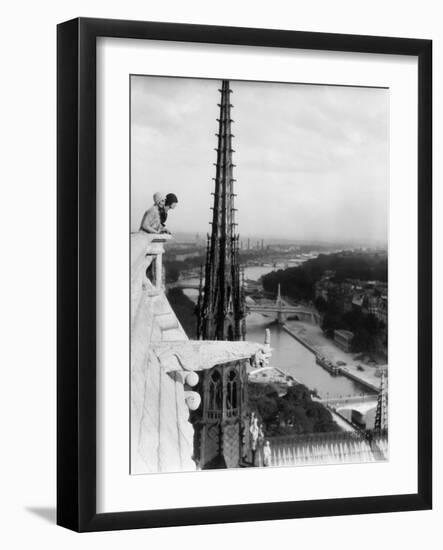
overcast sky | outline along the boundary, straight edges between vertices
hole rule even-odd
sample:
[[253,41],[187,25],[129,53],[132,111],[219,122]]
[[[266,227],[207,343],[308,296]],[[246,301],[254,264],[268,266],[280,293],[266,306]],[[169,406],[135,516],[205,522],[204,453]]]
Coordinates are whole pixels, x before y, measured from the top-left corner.
[[[232,118],[236,121],[232,126],[236,185],[239,231],[242,237],[273,237],[297,240],[341,241],[346,240],[387,242],[388,178],[388,125],[389,91],[382,89],[231,81]],[[210,230],[211,202],[214,183],[217,139],[216,139],[220,81],[192,79],[136,76],[131,81],[131,230],[137,230],[143,213],[152,203],[154,191],[173,192],[179,197],[179,206],[169,215],[168,226],[173,232],[205,233]]]

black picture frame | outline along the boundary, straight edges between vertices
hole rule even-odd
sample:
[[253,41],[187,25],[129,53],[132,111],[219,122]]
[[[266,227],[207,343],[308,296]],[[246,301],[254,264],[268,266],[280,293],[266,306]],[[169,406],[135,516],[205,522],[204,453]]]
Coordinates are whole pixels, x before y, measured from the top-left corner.
[[[432,44],[431,40],[348,35],[135,21],[78,18],[57,25],[57,58],[57,179],[58,183],[57,218],[58,289],[57,358],[57,524],[78,531],[93,531],[328,516],[431,509],[432,503],[432,300],[432,147]],[[418,60],[418,369],[418,490],[416,494],[220,506],[96,514],[96,499],[96,230],[96,41],[97,37],[107,37],[287,48],[416,56]]]

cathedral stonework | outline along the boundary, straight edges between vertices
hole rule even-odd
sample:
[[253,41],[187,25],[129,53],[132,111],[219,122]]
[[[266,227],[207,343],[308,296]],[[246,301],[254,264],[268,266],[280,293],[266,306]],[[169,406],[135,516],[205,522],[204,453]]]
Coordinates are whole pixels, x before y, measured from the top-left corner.
[[221,89],[220,114],[218,121],[218,140],[216,170],[212,222],[212,233],[208,236],[204,286],[201,280],[197,312],[197,335],[199,339],[210,340],[245,340],[245,298],[241,281],[239,259],[239,236],[236,229],[234,199],[235,199],[232,155],[234,151],[232,147],[231,118],[230,88],[229,81],[223,80]]
[[233,468],[248,464],[249,455],[247,392],[247,366],[250,361],[246,359],[218,365],[213,368],[202,373],[200,390],[203,397],[201,410],[198,415],[198,420],[193,424],[196,429],[195,448],[195,459],[200,468],[204,469],[219,468]]
[[[204,273],[204,286],[201,278],[197,309],[197,334],[199,339],[239,341],[245,339],[246,325],[245,297],[241,278],[239,260],[239,237],[235,220],[233,163],[232,158],[232,145],[231,120],[230,86],[229,81],[223,80],[221,89],[220,114],[218,121],[218,141],[211,235],[208,235],[206,262]],[[196,460],[201,468],[230,468],[246,465],[249,449],[247,382],[247,359],[218,365],[204,373],[199,387],[202,398],[202,406],[194,425],[196,429],[194,450]]]

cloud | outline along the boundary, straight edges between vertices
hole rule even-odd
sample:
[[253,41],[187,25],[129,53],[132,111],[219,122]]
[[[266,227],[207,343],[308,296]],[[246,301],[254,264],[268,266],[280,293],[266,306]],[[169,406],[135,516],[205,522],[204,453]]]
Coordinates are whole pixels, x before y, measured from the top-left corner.
[[[244,234],[265,234],[303,239],[318,238],[327,234],[339,239],[352,234],[357,238],[386,239],[387,225],[388,158],[388,120],[389,94],[387,90],[379,89],[241,82],[232,82],[234,153],[239,229]],[[213,185],[218,109],[220,81],[150,77],[133,77],[131,111],[132,119],[131,140],[132,208],[133,228],[138,225],[140,216],[149,205],[154,191],[175,192],[181,200],[170,221],[171,227],[176,231],[206,232],[209,227],[211,196]]]

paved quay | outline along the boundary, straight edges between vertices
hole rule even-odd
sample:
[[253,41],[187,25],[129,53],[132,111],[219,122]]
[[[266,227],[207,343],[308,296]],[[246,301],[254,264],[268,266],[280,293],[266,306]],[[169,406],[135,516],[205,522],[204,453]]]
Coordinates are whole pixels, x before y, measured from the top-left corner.
[[[301,321],[290,321],[285,323],[289,333],[313,353],[323,357],[335,364],[340,361],[346,364],[342,367],[347,370],[342,374],[375,390],[379,389],[380,383],[380,377],[376,374],[380,367],[386,368],[387,364],[368,365],[364,363],[358,357],[362,354],[356,353],[349,353],[345,352],[336,346],[333,341],[327,338],[319,326]],[[358,370],[361,366],[364,370]]]

